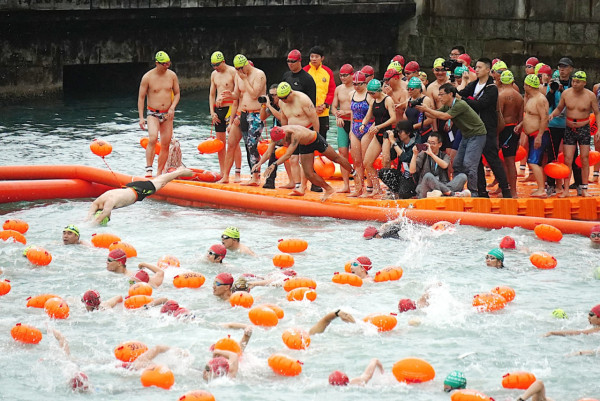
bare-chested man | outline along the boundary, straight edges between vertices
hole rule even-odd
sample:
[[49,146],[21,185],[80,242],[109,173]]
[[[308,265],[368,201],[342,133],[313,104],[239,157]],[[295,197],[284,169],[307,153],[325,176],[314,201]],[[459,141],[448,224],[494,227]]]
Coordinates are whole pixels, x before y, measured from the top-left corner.
[[384,93],[391,97],[394,103],[394,108],[396,112],[396,121],[400,121],[404,118],[404,114],[409,96],[406,82],[403,86],[402,75],[395,69],[389,69],[384,73],[383,85],[382,89]]
[[432,71],[436,79],[434,82],[430,83],[427,89],[426,94],[429,98],[433,100],[435,104],[435,109],[438,109],[442,107],[441,101],[438,97],[439,88],[444,84],[449,82],[448,76],[443,64],[445,60],[442,58],[437,58],[434,62]]
[[268,167],[265,172],[265,177],[268,177],[275,166],[284,163],[292,154],[296,148],[299,148],[301,162],[304,173],[307,179],[313,184],[322,187],[324,192],[320,200],[324,201],[330,197],[335,191],[325,180],[315,173],[314,168],[314,154],[315,150],[319,152],[332,161],[340,164],[342,168],[351,171],[352,167],[347,159],[338,154],[327,144],[326,140],[315,131],[309,129],[299,125],[287,125],[280,127],[273,127],[270,134],[271,138],[271,142],[268,148],[254,168],[253,172],[259,171],[261,164],[268,160],[276,145],[283,144],[288,147],[286,153],[279,158],[277,162]]
[[[222,93],[225,91],[233,92],[235,83],[236,72],[235,68],[226,64],[223,53],[219,51],[215,51],[211,56],[211,64],[212,68],[209,98],[209,106],[213,125],[216,133],[216,137],[225,144],[227,143],[226,136],[226,130],[231,112],[235,115],[237,108],[237,101],[230,100],[223,100]],[[240,182],[241,162],[241,150],[238,143],[235,150],[234,157],[236,169],[235,170],[235,182]],[[226,152],[225,146],[218,153],[218,157],[220,168],[220,173],[223,177]]]
[[[266,78],[264,72],[250,64],[244,55],[239,54],[234,57],[234,66],[237,72],[235,79],[235,88],[233,92],[223,90],[222,95],[224,100],[238,100],[238,109],[236,115],[232,116],[233,120],[230,130],[223,173],[223,177],[219,182],[228,184],[230,171],[233,164],[235,147],[243,136],[246,148],[248,163],[251,170],[260,158],[257,147],[265,124],[260,118],[261,105],[258,101],[258,97],[266,94]],[[252,176],[251,180],[243,185],[259,186],[260,172],[256,171]]]
[[[354,72],[354,68],[349,64],[344,64],[340,69],[339,75],[342,83],[337,87],[334,93],[334,98],[332,104],[332,110],[335,110],[337,130],[338,153],[347,159],[349,155],[349,145],[350,141],[349,137],[351,125],[351,93],[354,89],[352,81],[352,76]],[[337,192],[345,193],[350,192],[349,183],[349,173],[344,169],[342,170],[343,188]]]
[[[564,143],[564,151],[565,163],[571,170],[574,155],[577,144],[579,144],[580,155],[582,168],[582,184],[580,187],[582,196],[590,196],[588,192],[589,168],[589,155],[591,139],[590,132],[589,116],[592,111],[595,115],[598,122],[600,118],[598,104],[593,92],[585,88],[587,77],[585,71],[577,71],[572,78],[572,87],[564,91],[561,96],[559,104],[550,116],[551,119],[559,115],[566,106],[566,112],[567,128],[565,132]],[[569,196],[568,189],[568,183],[564,184],[566,188],[559,197],[565,197]],[[597,132],[596,137],[600,136]]]
[[[298,91],[293,91],[290,84],[286,82],[281,82],[277,88],[277,95],[280,101],[281,121],[281,125],[300,125],[307,128],[310,128],[318,132],[320,122],[316,109],[308,95]],[[298,163],[291,163],[291,167],[292,175],[295,185],[290,195],[299,196],[303,196],[306,189],[307,178],[303,176]],[[296,156],[300,159],[300,149],[297,147],[292,156]]]
[[499,145],[504,157],[504,166],[513,199],[517,197],[517,187],[516,183],[517,177],[517,172],[515,164],[515,158],[520,140],[520,132],[515,132],[514,128],[522,121],[524,101],[519,92],[514,89],[514,76],[510,70],[505,70],[500,74],[499,83],[498,108],[502,114],[505,122],[505,127],[499,134]]
[[540,81],[536,75],[532,74],[525,77],[524,86],[527,101],[524,106],[524,112],[523,121],[514,128],[515,132],[523,131],[528,137],[529,143],[529,155],[527,160],[529,167],[535,178],[538,188],[529,195],[532,197],[543,198],[547,197],[545,190],[542,164],[544,152],[550,141],[550,135],[548,129],[548,113],[549,105],[546,97],[539,92]]
[[163,174],[168,157],[170,144],[173,133],[173,122],[175,109],[180,99],[180,90],[177,75],[169,69],[171,62],[167,52],[160,51],[155,54],[155,68],[147,72],[142,78],[139,89],[138,102],[139,125],[142,130],[146,130],[146,121],[143,114],[144,104],[147,96],[147,125],[149,140],[146,150],[146,163],[145,176],[148,178],[152,177],[152,169],[155,153],[155,147],[160,133],[161,152],[158,158],[158,166],[157,175]]

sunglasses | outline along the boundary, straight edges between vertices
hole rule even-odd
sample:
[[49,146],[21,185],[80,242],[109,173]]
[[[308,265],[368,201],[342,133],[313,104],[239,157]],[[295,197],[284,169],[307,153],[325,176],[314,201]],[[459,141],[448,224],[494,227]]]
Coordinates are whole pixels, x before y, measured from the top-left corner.
[[485,260],[497,260],[497,258],[491,255],[486,255],[485,258]]
[[431,146],[436,146],[440,143],[437,142],[433,143],[428,141],[427,144],[429,144]]
[[221,238],[222,240],[226,240],[231,238],[231,237],[224,235],[222,235]]
[[367,77],[371,77],[375,74],[364,74],[366,78]]
[[235,69],[238,71],[243,70],[244,67],[243,66],[241,67],[236,67]]
[[301,60],[299,60],[287,59],[287,63],[295,63],[299,61]]
[[171,64],[171,62],[165,62],[163,63],[159,62],[158,64],[162,65],[163,66],[170,66]]
[[595,238],[600,238],[600,233],[591,233],[590,236],[590,238],[594,239]]
[[357,83],[353,83],[354,86],[362,86],[366,84],[365,82],[361,82]]
[[445,72],[445,69],[441,68],[435,68],[434,71],[437,72]]
[[211,63],[211,65],[213,68],[217,67],[223,63],[224,62],[220,62],[218,63]]
[[108,263],[116,261],[116,259],[111,258],[107,258],[107,261]]
[[593,312],[589,312],[589,317],[593,317],[598,316]]
[[282,100],[286,100],[289,96],[289,94],[283,97],[280,96],[279,99]]
[[218,287],[218,286],[229,285],[224,283],[223,283],[216,281],[215,280],[213,284]]
[[223,255],[216,253],[212,251],[209,251],[208,254],[216,257],[221,256]]

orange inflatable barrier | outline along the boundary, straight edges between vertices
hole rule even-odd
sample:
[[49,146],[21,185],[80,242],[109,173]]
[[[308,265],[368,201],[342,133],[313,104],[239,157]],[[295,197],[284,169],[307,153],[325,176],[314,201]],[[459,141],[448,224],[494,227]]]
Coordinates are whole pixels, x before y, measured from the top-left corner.
[[286,292],[290,292],[290,291],[300,287],[307,287],[312,289],[316,289],[317,284],[314,280],[309,278],[303,277],[293,277],[291,278],[287,278],[284,280],[283,287]]
[[23,220],[17,219],[8,219],[10,220],[6,220],[3,224],[3,230],[13,230],[18,232],[22,234],[25,234],[28,230],[29,227],[28,223]]
[[430,381],[435,377],[435,370],[427,361],[417,358],[406,358],[396,362],[393,366],[392,371],[398,382],[413,383],[420,383]]
[[307,249],[308,245],[307,241],[299,239],[288,239],[284,240],[279,240],[278,244],[278,248],[281,252],[288,253],[299,253],[304,251]]
[[532,383],[536,381],[536,377],[532,373],[523,371],[518,371],[505,374],[502,379],[502,385],[504,388],[515,389],[519,389],[526,390]]
[[130,296],[141,295],[151,296],[153,292],[153,290],[152,286],[147,283],[143,282],[138,282],[132,285],[131,285],[128,291],[128,295]]
[[232,293],[229,299],[229,301],[232,307],[239,306],[246,308],[250,308],[254,302],[253,296],[249,293],[244,291],[237,291]]
[[177,275],[173,279],[173,285],[177,288],[200,288],[205,282],[205,278],[202,274],[194,272],[189,272]]
[[156,365],[151,367],[144,370],[141,375],[140,380],[143,386],[146,387],[154,386],[168,390],[172,387],[175,382],[175,378],[173,372],[165,366],[160,365]]
[[30,262],[35,265],[41,266],[45,266],[49,264],[52,260],[52,255],[46,250],[40,247],[31,247],[26,251],[26,256],[29,261]]
[[283,269],[292,267],[293,266],[295,262],[293,256],[288,254],[278,254],[273,257],[272,261],[274,266],[278,267]]
[[318,294],[313,289],[305,287],[300,287],[292,290],[287,293],[287,300],[291,302],[292,301],[301,301],[306,299],[312,302],[316,300]]
[[[140,140],[140,145],[146,150],[149,142],[149,138],[147,137],[142,137]],[[159,155],[161,150],[161,146],[159,141],[157,141],[155,145],[155,154],[158,155]]]
[[181,396],[178,400],[179,401],[215,401],[215,398],[210,392],[202,390],[194,390],[189,392],[188,392]]
[[534,232],[538,238],[546,241],[553,242],[559,242],[563,237],[562,232],[557,228],[547,224],[541,224],[535,227]]
[[0,296],[3,296],[9,293],[11,289],[10,280],[0,280]]
[[91,242],[95,247],[108,249],[112,243],[121,241],[121,238],[116,235],[108,233],[103,233],[99,234],[92,234]]
[[503,297],[506,301],[508,303],[513,301],[515,297],[515,292],[513,288],[506,286],[498,286],[491,290],[491,293],[494,293],[499,295]]
[[493,401],[493,399],[482,393],[478,391],[469,389],[460,389],[452,392],[451,401]]
[[504,297],[498,294],[494,293],[485,293],[481,294],[478,294],[473,297],[472,306],[476,308],[480,312],[489,312],[498,310],[503,309],[506,305],[507,301]]
[[110,252],[111,251],[115,249],[119,249],[123,250],[126,254],[127,258],[137,257],[137,252],[135,248],[131,245],[125,242],[119,241],[110,244],[108,248]]
[[57,319],[66,319],[69,315],[70,310],[68,305],[63,299],[59,298],[49,298],[44,305],[44,309],[47,315],[52,318]]
[[123,362],[132,362],[136,360],[139,356],[147,351],[148,347],[144,343],[137,341],[130,341],[119,344],[114,350],[114,354],[116,358]]
[[57,295],[51,294],[43,294],[35,296],[26,298],[27,302],[26,306],[29,307],[40,308],[44,308],[46,301],[52,298],[61,298]]
[[180,267],[180,263],[179,259],[174,256],[170,255],[165,255],[158,260],[157,265],[160,269],[165,269],[169,267]]
[[363,284],[363,280],[358,276],[352,273],[348,273],[344,272],[343,273],[335,272],[332,278],[332,282],[339,284],[345,284],[357,287],[361,287]]
[[11,330],[11,335],[14,340],[20,342],[30,344],[37,344],[41,341],[42,337],[41,331],[36,328],[32,326],[17,323]]
[[529,256],[530,261],[533,265],[539,269],[554,269],[557,265],[557,261],[555,257],[546,252],[535,252]]
[[265,306],[259,306],[251,309],[248,313],[249,319],[254,325],[266,327],[273,327],[278,324],[279,320],[275,311],[269,307]]
[[285,330],[282,334],[282,339],[284,343],[288,348],[296,350],[303,350],[307,348],[310,344],[311,340],[309,334],[305,331],[301,329],[290,328]]
[[273,304],[263,304],[259,306],[262,306],[267,307],[273,310],[276,314],[278,319],[280,320],[284,318],[284,312],[282,308],[277,305]]
[[112,152],[112,146],[109,142],[102,140],[98,139],[94,139],[90,145],[90,149],[94,154],[103,158],[108,155]]
[[286,355],[278,354],[273,354],[268,359],[268,365],[276,374],[284,376],[295,376],[299,375],[302,371],[302,364],[299,360],[294,360]]
[[0,231],[0,239],[6,241],[12,240],[13,244],[15,242],[19,242],[23,244],[27,243],[25,236],[19,232],[14,230],[2,230],[4,231]]
[[396,281],[402,277],[403,273],[403,269],[399,266],[393,267],[387,267],[376,273],[374,279],[375,282]]
[[202,154],[209,154],[216,153],[223,149],[225,145],[222,141],[216,138],[210,138],[200,143],[197,148],[201,155]]
[[378,331],[385,332],[393,330],[397,324],[397,320],[394,314],[371,314],[362,319],[363,321],[371,324],[377,327]]
[[228,336],[217,341],[214,345],[214,349],[217,349],[229,351],[242,355],[242,351],[239,343],[228,335]]
[[145,295],[132,295],[134,296],[129,296],[125,297],[124,304],[125,308],[130,309],[135,309],[140,308],[149,303],[152,302],[153,298],[149,296]]

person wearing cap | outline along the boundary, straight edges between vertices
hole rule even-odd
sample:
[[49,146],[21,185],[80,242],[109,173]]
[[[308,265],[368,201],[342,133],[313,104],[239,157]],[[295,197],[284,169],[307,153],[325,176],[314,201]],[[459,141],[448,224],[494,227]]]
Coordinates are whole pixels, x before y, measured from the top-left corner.
[[[439,88],[446,83],[450,82],[448,75],[443,65],[445,60],[442,58],[436,58],[434,61],[432,70],[436,80],[430,84],[427,88],[426,94],[429,98],[433,100],[434,104],[433,108],[438,109],[442,107],[441,102],[438,96]],[[438,124],[438,133],[441,127],[440,128]]]
[[[396,121],[404,120],[404,115],[407,105],[407,101],[409,98],[409,93],[407,89],[407,83],[402,80],[401,69],[399,70],[390,65],[384,74],[382,91],[384,93],[392,98],[396,115]],[[385,168],[389,168],[389,160],[383,159],[383,165]],[[386,145],[385,140],[381,147],[385,150]],[[422,85],[421,81],[417,79],[420,85]],[[389,149],[387,149],[387,153],[389,154]]]
[[500,268],[504,268],[504,254],[501,249],[497,248],[493,248],[486,254],[485,258],[486,266],[495,268],[500,269]]
[[302,68],[302,56],[300,50],[294,49],[287,54],[287,63],[289,70],[283,74],[281,81],[289,83],[291,86],[292,90],[301,92],[307,95],[316,107],[316,86],[315,81],[311,75]]
[[359,385],[364,386],[370,381],[374,374],[377,368],[382,375],[384,373],[384,369],[381,363],[377,358],[373,358],[369,363],[362,374],[358,377],[350,379],[348,377],[345,373],[336,370],[330,374],[328,378],[330,385],[338,386],[355,385]]
[[[163,283],[164,277],[164,273],[163,269],[159,268],[159,267],[146,262],[142,262],[138,264],[139,269],[134,278],[134,279],[145,282],[149,283],[153,288],[157,288]],[[136,277],[141,272],[146,273],[142,275],[145,277],[141,280]],[[149,275],[142,269],[147,269],[154,273],[153,275]],[[148,276],[148,280],[145,279],[146,276]]]
[[[350,139],[351,143],[350,150],[353,161],[353,165],[355,169],[354,180],[354,191],[349,194],[348,197],[355,197],[360,196],[363,192],[363,180],[364,176],[363,159],[363,155],[368,146],[367,139],[360,130],[363,119],[369,109],[369,96],[367,93],[367,84],[365,76],[360,70],[354,73],[352,82],[354,89],[350,94],[351,100],[350,109],[351,107],[351,130]],[[367,128],[372,124],[369,122]]]
[[417,61],[410,61],[405,65],[404,69],[404,73],[407,81],[414,77],[418,78],[420,70],[420,67]]
[[362,260],[356,259],[350,262],[350,272],[360,277],[363,281],[367,281],[371,282],[374,280],[368,275],[368,271],[372,268],[371,260],[365,257],[362,257]]
[[600,303],[591,308],[590,312],[588,314],[588,321],[592,327],[587,329],[577,330],[555,331],[546,332],[545,337],[552,336],[568,336],[586,334],[586,335],[595,333],[600,332]]
[[531,56],[527,59],[525,63],[525,73],[526,75],[533,74],[535,73],[534,68],[535,70],[535,66],[539,63],[539,59],[536,57]]
[[[238,107],[232,119],[224,165],[223,176],[219,183],[228,183],[230,171],[233,165],[236,147],[243,137],[245,143],[248,165],[251,170],[261,157],[258,151],[258,143],[264,127],[264,123],[260,116],[261,105],[257,98],[266,94],[266,77],[263,71],[251,65],[245,55],[239,54],[234,57],[234,67],[236,71],[234,91],[226,90],[222,92],[224,100],[238,100]],[[259,186],[259,172],[253,174],[250,181],[241,185]]]
[[[353,81],[354,67],[349,64],[345,64],[340,68],[339,75],[341,83],[336,88],[332,105],[332,111],[335,111],[337,131],[337,139],[338,153],[345,158],[349,157],[350,134],[351,124],[351,94],[354,90]],[[344,193],[350,193],[349,178],[349,172],[343,168],[341,172],[343,183],[343,187],[337,192]]]
[[434,118],[427,118],[423,112],[416,109],[416,106],[423,104],[431,108],[435,108],[435,103],[430,97],[423,94],[423,85],[419,78],[413,77],[408,82],[407,88],[409,96],[404,118],[408,120],[412,125],[412,130],[415,135],[415,143],[426,143],[429,135],[433,130],[432,126],[434,121]]
[[363,234],[363,239],[369,240],[375,238],[379,239],[383,238],[402,239],[407,239],[400,235],[404,224],[407,222],[403,217],[399,217],[395,219],[387,222],[382,225],[378,228],[371,226],[366,227]]
[[[408,169],[412,155],[412,150],[415,144],[415,139],[411,122],[407,120],[403,120],[398,122],[394,129],[386,131],[388,136],[382,146],[382,150],[383,168],[379,170],[378,176],[381,180],[388,188],[388,192],[385,198],[396,199],[407,199],[416,195],[415,190],[416,184]],[[390,160],[395,160],[396,158],[398,163],[396,168],[390,168]]]
[[233,276],[229,273],[224,272],[218,274],[215,278],[213,282],[213,295],[223,300],[229,300],[232,292],[231,288],[234,282]]
[[224,245],[220,244],[215,244],[210,247],[207,253],[206,258],[209,262],[214,263],[223,263],[223,259],[225,258],[227,251],[227,250]]
[[192,176],[194,173],[189,169],[182,166],[172,172],[160,175],[150,180],[144,181],[135,181],[128,183],[122,188],[113,189],[105,192],[92,202],[87,215],[86,220],[90,220],[94,216],[93,222],[100,225],[107,217],[110,221],[112,210],[128,206],[138,201],[142,200],[163,188],[166,184],[175,179],[182,176]]
[[445,378],[444,383],[444,387],[443,385],[444,392],[450,392],[457,389],[465,389],[467,384],[467,380],[462,372],[457,370],[454,370]]
[[248,255],[253,256],[257,255],[248,247],[240,242],[240,233],[238,228],[231,226],[225,229],[221,236],[221,243],[227,250],[239,252]]
[[55,338],[58,342],[59,348],[63,351],[65,355],[71,363],[75,363],[77,368],[77,372],[70,377],[69,382],[69,386],[73,392],[88,392],[90,389],[90,385],[88,376],[84,372],[79,370],[79,365],[72,356],[70,351],[70,347],[68,342],[64,335],[58,330],[51,327],[47,326],[47,332],[52,333]]
[[78,228],[74,225],[70,224],[63,229],[62,236],[62,240],[64,245],[70,245],[77,244],[86,245],[90,245],[88,242],[80,240],[80,232]]
[[515,127],[522,121],[524,109],[524,101],[519,92],[514,89],[514,76],[510,70],[504,70],[500,75],[498,89],[498,109],[502,115],[504,120],[504,127],[499,134],[499,145],[504,157],[503,162],[512,197],[517,199],[517,172],[515,162],[516,153],[520,142],[520,132],[515,132]]
[[251,325],[243,325],[244,329],[244,333],[239,343],[240,347],[240,354],[231,351],[213,348],[212,351],[212,358],[207,363],[203,371],[203,379],[207,382],[215,378],[223,376],[227,376],[231,378],[235,378],[239,369],[239,359],[240,355],[245,349],[252,335],[253,329]]
[[361,72],[365,75],[365,80],[367,84],[373,79],[374,79],[374,76],[375,72],[373,67],[369,65],[366,65],[362,67],[360,71]]
[[[572,78],[572,87],[564,91],[556,108],[550,115],[550,119],[552,119],[560,114],[566,106],[566,124],[567,128],[565,132],[563,147],[564,157],[564,162],[571,170],[577,144],[579,148],[582,170],[582,183],[578,189],[578,193],[582,196],[591,196],[588,192],[589,168],[589,156],[591,140],[589,115],[593,112],[596,118],[596,121],[600,121],[600,112],[596,97],[591,91],[585,88],[587,81],[587,74],[583,71],[577,71]],[[566,188],[558,197],[568,197],[570,192]],[[600,134],[596,133],[596,138],[600,138]]]
[[[164,272],[158,267],[145,263],[140,263],[138,267],[140,270],[134,272],[126,268],[127,256],[123,250],[117,248],[108,253],[106,269],[111,272],[124,275],[130,278],[130,284],[134,284],[136,282],[146,282],[156,288],[162,284],[164,277]],[[152,278],[143,270],[144,266],[155,273]]]
[[591,228],[590,235],[590,239],[593,245],[600,247],[600,225],[595,225]]
[[[173,132],[173,122],[175,109],[180,99],[180,90],[177,75],[169,68],[171,64],[170,58],[166,52],[160,51],[155,54],[155,67],[143,76],[139,87],[138,102],[139,125],[142,130],[146,130],[147,126],[149,140],[146,149],[146,162],[145,177],[151,178],[155,153],[155,147],[160,135],[161,151],[158,158],[158,166],[157,175],[163,174],[169,154],[169,148]],[[144,119],[144,106],[147,97],[147,120]]]
[[87,311],[90,312],[96,310],[103,310],[112,308],[123,301],[123,297],[120,295],[115,296],[105,301],[101,301],[99,292],[95,290],[88,290],[82,295],[81,301],[84,305]]
[[[235,115],[237,108],[237,101],[230,99],[225,100],[222,95],[226,90],[229,93],[234,92],[236,71],[234,67],[227,65],[223,53],[219,51],[215,51],[211,56],[211,66],[213,69],[210,80],[209,103],[209,108],[217,139],[221,140],[225,144],[227,144],[226,131],[231,114]],[[235,178],[234,182],[240,182],[241,162],[241,150],[238,142],[234,151],[235,169]],[[225,145],[218,153],[218,157],[220,168],[220,173],[223,177],[226,152]]]

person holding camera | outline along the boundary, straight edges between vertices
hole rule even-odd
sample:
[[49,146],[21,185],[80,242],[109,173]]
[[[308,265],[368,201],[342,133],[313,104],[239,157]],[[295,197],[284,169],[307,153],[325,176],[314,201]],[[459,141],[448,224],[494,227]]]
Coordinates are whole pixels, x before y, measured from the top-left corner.
[[398,158],[398,164],[397,168],[384,168],[379,171],[379,177],[389,189],[388,197],[392,199],[407,199],[416,195],[415,191],[416,185],[414,180],[409,171],[409,165],[413,154],[412,150],[415,145],[415,140],[412,134],[412,124],[407,120],[401,120],[393,130],[389,130],[384,133],[384,144],[387,144],[388,154],[382,157],[392,160]]
[[412,130],[415,134],[415,142],[421,144],[427,142],[428,136],[432,129],[433,118],[427,118],[423,112],[416,109],[416,106],[424,104],[431,108],[435,107],[433,101],[422,93],[422,88],[420,79],[412,77],[408,83],[408,88],[409,98],[405,112],[405,117],[412,125]]
[[418,183],[416,188],[417,198],[426,198],[429,191],[439,191],[442,195],[449,196],[470,196],[470,190],[463,191],[464,186],[467,181],[467,176],[463,173],[455,174],[453,179],[450,182],[448,174],[448,167],[450,163],[450,156],[441,151],[442,141],[442,136],[437,132],[432,132],[429,136],[427,143],[415,145],[412,150],[413,154],[410,162],[409,171],[414,177],[418,177]]

